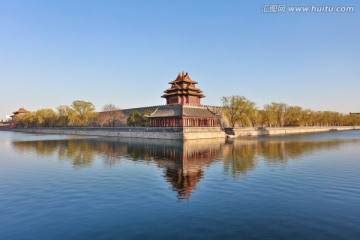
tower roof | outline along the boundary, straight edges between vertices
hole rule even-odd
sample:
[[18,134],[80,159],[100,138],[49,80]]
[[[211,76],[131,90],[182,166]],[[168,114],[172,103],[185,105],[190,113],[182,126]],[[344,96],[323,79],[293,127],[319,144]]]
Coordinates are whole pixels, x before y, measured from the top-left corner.
[[195,84],[199,83],[191,79],[188,73],[180,72],[182,73],[179,73],[176,79],[168,83],[171,84],[183,82],[186,82],[194,84]]
[[204,98],[205,96],[200,89],[195,86],[195,85],[199,83],[193,80],[192,80],[187,72],[185,73],[183,72],[178,74],[177,78],[174,80],[169,82],[170,85],[171,83],[171,87],[164,91],[164,93],[162,96],[163,98],[167,98],[175,96],[193,96],[199,98]]

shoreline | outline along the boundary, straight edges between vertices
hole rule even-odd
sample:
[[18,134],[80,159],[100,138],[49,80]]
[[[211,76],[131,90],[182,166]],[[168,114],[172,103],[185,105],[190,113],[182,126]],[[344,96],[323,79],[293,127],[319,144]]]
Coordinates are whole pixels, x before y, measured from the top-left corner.
[[250,128],[225,128],[225,131],[218,127],[133,127],[111,128],[79,128],[81,127],[54,128],[0,128],[0,131],[9,131],[29,133],[51,134],[68,135],[95,136],[111,137],[132,138],[159,139],[198,139],[221,138],[225,138],[230,135],[235,138],[241,138],[245,137],[254,138],[264,136],[278,136],[325,132],[334,131],[339,131],[360,130],[360,126],[332,126],[328,127],[294,127]]
[[31,133],[50,134],[71,135],[94,136],[110,137],[133,138],[161,139],[198,139],[221,138],[225,138],[226,136],[224,131],[222,131],[220,127],[174,127],[131,127],[109,128],[99,128],[69,127],[67,128],[24,128],[2,129],[0,130],[9,131]]

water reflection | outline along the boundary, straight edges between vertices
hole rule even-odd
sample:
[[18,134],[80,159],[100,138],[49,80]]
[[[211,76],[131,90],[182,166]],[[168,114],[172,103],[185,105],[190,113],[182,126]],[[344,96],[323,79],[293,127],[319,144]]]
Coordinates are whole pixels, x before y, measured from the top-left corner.
[[230,174],[234,177],[237,177],[248,172],[256,167],[258,160],[261,159],[268,165],[273,165],[286,164],[289,160],[294,159],[320,151],[326,150],[327,151],[336,149],[344,144],[360,142],[360,139],[341,139],[313,141],[309,136],[309,139],[301,140],[282,139],[274,140],[270,138],[263,140],[242,140],[238,139],[233,141],[231,140],[226,141],[223,148],[224,169],[226,173]]
[[79,168],[89,166],[94,162],[95,156],[100,156],[104,164],[110,166],[121,162],[124,158],[136,161],[149,161],[160,168],[164,169],[164,178],[170,183],[173,190],[177,192],[179,198],[188,198],[198,183],[204,177],[204,170],[220,153],[223,140],[174,141],[164,140],[134,139],[100,138],[89,138],[85,139],[52,140],[34,141],[21,141],[13,142],[13,145],[16,150],[22,152],[30,151],[46,157],[53,156],[62,161],[71,161],[75,168]]
[[196,140],[186,141],[164,140],[134,139],[102,138],[93,138],[60,140],[16,141],[12,143],[16,150],[25,153],[29,151],[47,157],[51,156],[63,161],[71,161],[75,168],[80,168],[90,166],[94,163],[95,159],[101,159],[104,165],[111,166],[119,163],[126,158],[134,161],[147,161],[164,170],[164,178],[181,199],[189,197],[204,176],[207,168],[215,159],[223,160],[225,173],[231,175],[236,178],[246,174],[255,169],[259,160],[263,160],[267,164],[272,165],[285,164],[291,159],[298,158],[306,154],[311,154],[317,151],[335,149],[344,144],[360,141],[359,139],[314,140],[310,137],[305,139],[279,139],[247,140],[241,139],[226,141],[222,139]]

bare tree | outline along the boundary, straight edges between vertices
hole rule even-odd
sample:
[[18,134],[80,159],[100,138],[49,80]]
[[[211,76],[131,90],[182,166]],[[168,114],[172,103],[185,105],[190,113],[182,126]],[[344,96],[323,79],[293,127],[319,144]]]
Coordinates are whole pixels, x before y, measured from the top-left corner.
[[99,125],[100,125],[101,129],[108,121],[108,117],[106,113],[100,112],[96,118],[95,122]]
[[123,115],[123,114],[120,108],[112,104],[108,104],[104,106],[100,115],[99,118],[103,123],[101,126],[106,123],[107,123],[109,127],[115,127],[117,121],[119,121]]

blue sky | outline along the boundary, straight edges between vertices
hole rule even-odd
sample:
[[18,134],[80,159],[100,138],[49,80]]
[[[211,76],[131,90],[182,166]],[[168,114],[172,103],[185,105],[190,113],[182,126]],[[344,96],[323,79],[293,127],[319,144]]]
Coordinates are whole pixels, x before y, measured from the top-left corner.
[[[178,71],[188,72],[207,96],[201,103],[211,105],[221,105],[221,96],[242,95],[257,103],[259,108],[273,101],[296,105],[315,110],[330,110],[342,112],[360,111],[360,3],[356,1],[278,1],[274,0],[222,1],[165,1],[142,1],[138,0],[130,1],[79,1],[13,1],[1,0],[0,5],[0,119],[21,107],[31,110],[69,105],[76,99],[92,101],[99,111],[108,102],[123,108],[164,104],[165,100],[160,97],[170,81],[176,78]],[[353,6],[355,10],[351,13],[262,13],[262,5],[283,4],[287,6]]]

